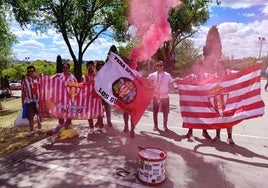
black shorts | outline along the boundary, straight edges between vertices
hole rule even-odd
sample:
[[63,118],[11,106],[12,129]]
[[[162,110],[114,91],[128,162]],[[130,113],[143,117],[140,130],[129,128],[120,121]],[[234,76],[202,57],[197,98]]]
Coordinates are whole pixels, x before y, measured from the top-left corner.
[[169,98],[164,98],[159,100],[158,101],[156,97],[153,97],[153,108],[155,112],[156,112],[160,111],[165,113],[169,113]]
[[37,106],[35,102],[30,102],[32,103],[28,103],[27,111],[28,119],[33,119],[35,114],[39,115],[38,114]]

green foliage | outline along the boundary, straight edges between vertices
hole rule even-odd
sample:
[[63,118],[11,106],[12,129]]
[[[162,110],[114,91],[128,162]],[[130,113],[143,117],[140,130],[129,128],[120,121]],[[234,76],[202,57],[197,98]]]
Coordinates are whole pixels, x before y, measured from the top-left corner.
[[[47,63],[46,61],[42,60],[37,60],[39,61],[32,62],[28,65],[32,65],[35,66],[37,75],[40,75],[38,74],[43,73],[47,75],[51,75],[55,74],[56,70],[56,64],[54,63]],[[25,71],[26,73],[26,68]]]
[[[224,58],[223,63],[225,67],[226,68],[236,70],[238,71],[246,69],[252,66],[257,63],[258,59],[254,57],[246,57],[248,58],[240,59],[241,60],[225,59]],[[265,68],[263,65],[263,70],[265,70]]]
[[54,63],[49,63],[45,61],[37,60],[39,61],[32,62],[25,64],[13,64],[13,65],[8,67],[2,71],[3,76],[8,76],[8,78],[12,81],[17,81],[21,80],[22,76],[26,76],[26,72],[27,66],[31,65],[35,66],[36,70],[36,74],[38,75],[41,73],[43,73],[47,75],[54,75],[56,72],[56,64]]
[[13,81],[17,81],[21,80],[22,76],[24,76],[26,72],[26,68],[25,65],[20,64],[16,64],[3,70],[2,73],[3,75],[8,77],[9,79],[9,80]]
[[16,37],[10,30],[10,28],[8,20],[6,19],[8,11],[4,5],[1,5],[3,3],[0,3],[0,43],[0,75],[1,77],[1,72],[10,62],[12,58],[12,46],[16,41]]
[[175,64],[175,70],[174,70],[170,72],[176,75],[185,76],[188,74],[186,70],[187,68],[191,67],[191,65],[197,61],[202,59],[202,55],[199,52],[200,50],[194,47],[194,44],[192,40],[186,39],[181,42],[176,49]]
[[131,42],[129,43],[125,46],[119,46],[118,49],[118,54],[122,57],[128,58],[130,55],[130,53],[133,48],[133,43]]
[[[83,55],[91,44],[101,35],[105,34],[116,37],[115,32],[122,31],[122,27],[124,27],[125,20],[124,13],[126,11],[127,1],[125,0],[74,0],[70,1],[62,0],[55,1],[41,0],[32,1],[24,0],[13,1],[9,1],[16,19],[20,23],[23,28],[30,24],[38,31],[45,32],[50,27],[55,28],[57,32],[61,33],[74,63],[74,73],[78,80],[80,80],[82,73],[81,65],[83,60]],[[72,45],[71,39],[75,39],[76,44]],[[116,36],[120,39],[120,33]],[[78,49],[77,53],[74,49]]]

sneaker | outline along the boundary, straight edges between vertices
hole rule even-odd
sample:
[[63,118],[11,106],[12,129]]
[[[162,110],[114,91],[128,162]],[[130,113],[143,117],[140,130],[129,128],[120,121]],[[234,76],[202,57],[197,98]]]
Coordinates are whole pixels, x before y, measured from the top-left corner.
[[208,135],[207,131],[203,131],[203,132],[202,136],[207,139],[210,140],[211,140],[211,138],[209,134]]
[[113,127],[112,123],[110,122],[109,121],[107,125],[109,128]]
[[97,121],[94,126],[95,127],[99,127],[99,122]]
[[55,135],[56,134],[59,133],[60,130],[62,125],[58,124],[53,131]]
[[33,131],[32,131],[26,136],[29,137],[34,137],[35,132]]
[[193,139],[193,135],[192,132],[188,132],[185,136],[185,138],[192,139]]
[[52,136],[54,134],[54,130],[50,130],[46,131],[46,136]]
[[123,131],[124,133],[128,133],[129,131],[127,126],[125,126]]
[[69,129],[71,125],[66,123],[65,122],[64,127],[65,129]]
[[135,138],[135,132],[134,131],[130,131],[130,138]]
[[217,142],[221,141],[219,136],[215,136],[212,140],[212,141]]
[[169,130],[168,129],[165,125],[163,128],[163,129],[165,132]]
[[101,133],[107,133],[106,129],[104,127],[100,129]]
[[90,128],[89,131],[88,135],[89,134],[93,134],[94,133],[94,129],[92,128]]
[[37,134],[40,135],[47,133],[43,130],[39,129],[38,131],[37,129]]
[[159,130],[158,127],[154,127],[153,130],[154,131],[158,131]]
[[228,138],[227,141],[228,144],[233,145],[235,144],[232,138]]

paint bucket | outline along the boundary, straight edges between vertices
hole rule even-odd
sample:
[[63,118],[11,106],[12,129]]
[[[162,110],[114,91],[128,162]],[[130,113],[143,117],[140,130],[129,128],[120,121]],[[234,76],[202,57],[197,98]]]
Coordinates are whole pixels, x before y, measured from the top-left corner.
[[139,158],[138,178],[141,182],[147,185],[158,185],[164,182],[166,178],[165,171],[165,167],[166,159],[167,155],[166,152],[158,148],[150,148],[152,147],[145,148],[141,148],[139,147],[140,150],[138,154]]

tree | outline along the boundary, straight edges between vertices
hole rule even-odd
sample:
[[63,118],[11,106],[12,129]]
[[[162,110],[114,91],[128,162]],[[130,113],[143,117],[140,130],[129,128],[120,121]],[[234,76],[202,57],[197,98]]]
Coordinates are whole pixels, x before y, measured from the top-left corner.
[[185,75],[189,74],[186,70],[192,64],[202,60],[202,54],[200,54],[200,50],[194,47],[194,42],[189,39],[185,39],[177,46],[176,51],[177,51],[175,59],[175,63],[174,65],[175,69],[173,72],[182,76],[187,76]]
[[56,65],[56,73],[62,73],[63,72],[62,59],[60,55],[57,56]]
[[216,61],[222,59],[222,46],[220,36],[218,30],[216,26],[212,26],[209,31],[207,35],[206,41],[206,45],[203,48],[203,54],[206,68],[207,67],[213,67],[214,63],[218,62]]
[[[15,1],[11,0],[6,0],[11,6],[16,19],[20,24],[22,28],[26,27],[28,23],[38,31],[44,32],[49,28],[54,27],[57,32],[61,33],[74,63],[74,74],[79,81],[81,79],[82,73],[81,65],[83,60],[83,56],[91,44],[101,35],[105,34],[119,39],[125,24],[126,17],[124,17],[127,5],[127,0],[71,0],[73,1],[65,0],[50,1],[44,0],[33,1],[23,0],[19,0]],[[72,45],[72,39],[76,40],[76,45]],[[77,47],[77,53],[74,51]]]
[[166,67],[168,71],[172,73],[175,68],[175,64],[177,53],[177,46],[184,40],[193,36],[198,30],[200,26],[206,22],[209,18],[209,6],[215,1],[219,6],[220,2],[219,0],[212,1],[214,0],[201,0],[197,1],[193,0],[182,0],[183,4],[180,8],[171,9],[170,13],[169,20],[172,31],[172,39],[164,44],[163,48],[158,50],[157,57],[165,61],[163,62],[168,62]]
[[2,71],[6,66],[7,66],[10,61],[11,63],[12,55],[12,46],[16,41],[16,37],[10,30],[9,24],[9,20],[6,19],[8,11],[7,10],[5,6],[1,3],[0,4],[0,45],[0,76]]

